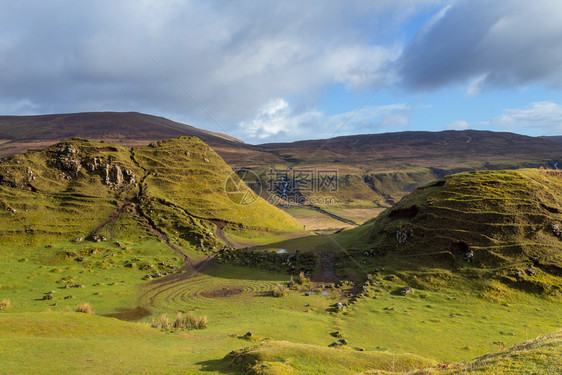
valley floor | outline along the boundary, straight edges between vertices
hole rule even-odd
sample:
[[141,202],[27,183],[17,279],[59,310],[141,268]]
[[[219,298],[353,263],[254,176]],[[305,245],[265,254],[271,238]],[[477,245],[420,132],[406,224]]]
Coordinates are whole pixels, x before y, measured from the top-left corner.
[[[326,373],[326,364],[313,359],[328,350],[343,356],[329,366],[334,372],[351,374],[374,369],[399,371],[460,361],[509,348],[515,344],[560,329],[560,304],[531,294],[505,289],[486,300],[470,285],[450,275],[450,285],[440,285],[403,296],[392,292],[404,286],[405,275],[396,263],[384,259],[385,270],[359,298],[340,311],[333,304],[350,302],[345,286],[338,288],[324,283],[306,282],[278,298],[272,296],[273,288],[290,280],[289,275],[264,270],[211,262],[191,277],[169,277],[142,282],[143,271],[115,265],[106,269],[87,266],[90,261],[78,262],[58,257],[61,249],[55,248],[13,249],[4,253],[0,270],[0,300],[10,300],[10,307],[0,312],[0,361],[3,373],[71,373],[160,374],[199,373],[244,373],[250,367],[231,358],[223,359],[230,351],[258,344],[266,346],[249,356],[265,366],[262,373],[283,373],[290,370],[296,373]],[[137,255],[141,262],[177,264],[177,258],[159,241],[150,241],[128,249],[108,249],[117,263]],[[201,330],[165,332],[145,326],[165,313],[173,320],[178,312],[208,317],[208,328]],[[73,312],[77,304],[88,301],[97,315],[91,316]],[[121,316],[140,320],[129,322],[102,316],[124,310],[142,312]],[[327,348],[338,339],[334,334],[339,331],[349,344],[341,348]],[[67,280],[82,287],[67,288]],[[54,299],[43,299],[50,289]],[[64,245],[65,251],[77,245]],[[414,357],[402,356],[414,352]],[[252,337],[243,337],[249,331]]]

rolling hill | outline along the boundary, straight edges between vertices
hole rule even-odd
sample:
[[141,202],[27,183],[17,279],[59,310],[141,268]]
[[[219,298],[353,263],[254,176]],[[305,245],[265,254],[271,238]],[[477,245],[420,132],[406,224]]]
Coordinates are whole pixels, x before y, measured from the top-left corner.
[[535,169],[515,171],[483,171],[450,176],[419,188],[379,215],[361,226],[338,235],[341,242],[347,241],[361,256],[367,248],[367,255],[386,254],[416,263],[430,264],[437,262],[446,268],[463,269],[477,277],[497,278],[509,286],[558,298],[562,295],[560,279],[562,272],[561,230],[562,226],[562,174],[556,171]]
[[470,167],[470,163],[493,166],[495,162],[522,161],[545,161],[562,159],[562,146],[554,141],[555,137],[532,137],[509,133],[469,130],[464,131],[418,132],[407,132],[345,136],[322,140],[308,140],[289,143],[265,144],[258,146],[278,155],[289,163],[298,164],[339,164],[369,173],[418,168],[447,169],[464,166]]
[[[146,228],[164,233],[167,238],[187,246],[204,247],[217,246],[221,241],[214,228],[230,227],[270,231],[295,231],[301,228],[290,216],[259,198],[250,205],[239,204],[229,199],[225,192],[225,185],[233,171],[210,147],[196,137],[181,137],[176,139],[154,142],[147,146],[128,148],[103,142],[92,142],[76,138],[72,138],[39,151],[33,151],[0,159],[0,193],[1,243],[5,245],[12,242],[39,243],[76,237],[91,237],[120,221],[118,232],[105,236],[115,240],[126,231],[125,227]],[[239,186],[243,194],[254,194],[243,184]]]
[[[266,188],[273,184],[271,170],[284,171],[313,171],[312,177],[303,180],[291,175],[287,181],[292,187],[287,194],[299,203],[284,208],[310,229],[331,230],[363,223],[382,209],[388,207],[416,188],[447,175],[465,171],[533,168],[544,166],[553,168],[562,163],[562,144],[557,137],[531,137],[510,133],[483,131],[406,132],[336,137],[325,140],[308,140],[289,143],[274,143],[258,145],[249,145],[226,135],[206,131],[160,117],[137,113],[102,112],[35,116],[0,116],[0,155],[20,153],[30,148],[42,148],[73,136],[98,141],[103,140],[128,147],[148,144],[153,141],[182,136],[195,136],[207,143],[233,168],[250,168],[257,173]],[[306,191],[301,187],[321,185],[321,171],[337,172],[337,188],[329,191]],[[267,200],[272,197],[281,203],[289,203],[279,197],[279,192],[265,189],[261,195]]]

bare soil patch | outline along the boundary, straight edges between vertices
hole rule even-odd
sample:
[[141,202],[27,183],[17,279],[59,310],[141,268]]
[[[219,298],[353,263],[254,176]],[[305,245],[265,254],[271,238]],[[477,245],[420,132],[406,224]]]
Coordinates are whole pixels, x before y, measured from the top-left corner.
[[239,294],[243,292],[243,290],[239,288],[229,288],[223,287],[225,288],[221,288],[210,291],[205,291],[200,294],[203,296],[209,298],[226,298]]
[[138,305],[136,308],[117,308],[117,313],[106,314],[102,316],[115,318],[120,320],[129,321],[135,321],[151,315],[151,312],[147,309]]

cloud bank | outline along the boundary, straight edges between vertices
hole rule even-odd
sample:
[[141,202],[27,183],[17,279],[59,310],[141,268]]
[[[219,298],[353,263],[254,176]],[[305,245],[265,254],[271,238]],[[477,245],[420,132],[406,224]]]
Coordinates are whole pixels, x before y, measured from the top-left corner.
[[[163,116],[215,131],[223,131],[252,142],[286,140],[333,135],[349,115],[349,107],[327,109],[322,94],[335,85],[352,94],[373,92],[405,63],[405,67],[387,89],[411,95],[421,92],[435,92],[457,84],[464,87],[468,97],[492,90],[542,85],[557,93],[562,87],[562,3],[554,0],[525,1],[521,0],[416,0],[404,2],[392,0],[348,2],[333,0],[319,2],[287,1],[221,1],[137,0],[81,2],[66,0],[40,1],[24,0],[3,3],[0,24],[0,114],[32,114],[89,111],[139,111]],[[410,126],[415,105],[397,99],[395,104],[376,105],[370,102],[340,133],[404,130]],[[551,118],[539,123],[557,123],[557,114],[538,104],[530,104]],[[452,118],[441,124],[443,128],[465,128],[467,123]],[[496,122],[506,123],[521,113],[503,112]],[[190,99],[189,94],[213,117],[213,121]]]

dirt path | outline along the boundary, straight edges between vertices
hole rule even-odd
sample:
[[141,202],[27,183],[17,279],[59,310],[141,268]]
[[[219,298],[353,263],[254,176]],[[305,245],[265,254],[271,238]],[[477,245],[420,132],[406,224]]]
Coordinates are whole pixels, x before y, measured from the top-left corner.
[[215,236],[224,242],[228,245],[234,247],[240,247],[235,243],[229,240],[223,230],[223,229],[228,223],[224,221],[216,219],[210,219],[209,221],[216,225]]
[[106,220],[97,226],[90,232],[88,236],[91,236],[97,233],[107,225],[114,222],[125,212],[126,212],[131,205],[132,201],[127,199],[117,203],[118,208],[107,217]]

